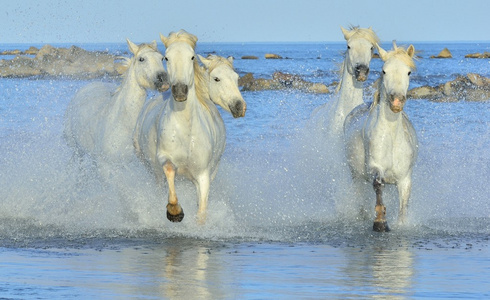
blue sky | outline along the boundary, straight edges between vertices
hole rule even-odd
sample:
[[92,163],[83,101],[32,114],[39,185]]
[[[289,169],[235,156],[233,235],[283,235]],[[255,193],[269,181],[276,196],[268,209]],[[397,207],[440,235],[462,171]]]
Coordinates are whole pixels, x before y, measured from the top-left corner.
[[288,42],[343,41],[339,26],[359,25],[363,27],[372,26],[383,41],[395,40],[408,42],[425,41],[490,41],[489,21],[490,1],[484,0],[408,0],[404,1],[374,0],[343,0],[339,1],[307,0],[284,0],[280,1],[262,0],[227,1],[223,0],[180,0],[168,1],[156,0],[152,1],[142,0],[90,0],[74,1],[24,0],[22,1],[9,1],[0,7],[0,43],[77,43],[100,42],[124,42],[127,37],[136,42],[148,42],[159,38],[160,32],[166,35],[172,31],[184,29],[196,35],[201,42]]

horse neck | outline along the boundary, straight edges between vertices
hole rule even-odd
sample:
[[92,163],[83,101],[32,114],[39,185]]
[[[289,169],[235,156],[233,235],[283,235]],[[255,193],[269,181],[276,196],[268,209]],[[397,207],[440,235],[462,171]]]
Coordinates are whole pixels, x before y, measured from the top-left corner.
[[346,115],[351,112],[354,108],[363,103],[363,83],[358,81],[354,79],[354,76],[349,73],[345,64],[346,62],[344,61],[343,71],[342,76],[342,80],[339,92],[339,103],[337,108],[337,112]]
[[113,102],[115,106],[119,108],[119,113],[125,114],[128,119],[130,124],[133,120],[136,124],[136,120],[143,106],[146,99],[147,93],[146,89],[142,88],[137,82],[133,73],[129,71],[127,75],[124,77],[123,81],[113,97]]

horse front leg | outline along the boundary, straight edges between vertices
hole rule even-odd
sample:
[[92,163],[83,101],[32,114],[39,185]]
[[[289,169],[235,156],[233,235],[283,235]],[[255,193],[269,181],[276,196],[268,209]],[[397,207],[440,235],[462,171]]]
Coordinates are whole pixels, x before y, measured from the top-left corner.
[[382,191],[385,185],[384,180],[378,175],[374,178],[373,187],[376,193],[376,207],[375,205],[376,216],[373,227],[373,230],[379,232],[386,232],[390,230],[387,223],[385,216],[386,216],[386,208],[383,204],[382,197]]
[[169,191],[167,209],[167,219],[173,222],[181,222],[184,217],[183,210],[178,201],[175,189],[175,175],[176,171],[174,166],[169,160],[163,165],[163,170],[167,180]]
[[205,223],[207,214],[208,199],[209,195],[210,181],[210,177],[208,173],[205,173],[200,175],[195,182],[195,183],[197,190],[199,199],[197,217],[198,223],[202,225]]

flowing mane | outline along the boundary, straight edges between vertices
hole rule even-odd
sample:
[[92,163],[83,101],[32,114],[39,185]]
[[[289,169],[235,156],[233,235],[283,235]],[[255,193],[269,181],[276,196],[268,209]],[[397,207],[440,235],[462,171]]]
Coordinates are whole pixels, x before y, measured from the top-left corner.
[[209,110],[208,102],[209,98],[208,84],[207,82],[208,78],[208,74],[204,68],[200,67],[197,61],[197,59],[194,59],[194,79],[196,91],[196,95],[200,103],[208,110]]

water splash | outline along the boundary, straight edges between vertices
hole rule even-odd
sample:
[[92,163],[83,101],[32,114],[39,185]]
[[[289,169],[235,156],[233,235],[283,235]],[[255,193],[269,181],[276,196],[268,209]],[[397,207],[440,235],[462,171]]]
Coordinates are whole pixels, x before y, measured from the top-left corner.
[[[72,241],[79,245],[91,240],[103,241],[112,240],[159,240],[171,237],[223,240],[267,240],[287,242],[320,242],[357,240],[361,236],[371,236],[371,219],[358,219],[359,203],[365,200],[353,196],[350,190],[349,174],[338,150],[341,145],[333,142],[322,126],[316,127],[310,124],[311,112],[320,105],[331,100],[323,96],[297,93],[251,92],[244,95],[250,105],[245,119],[235,120],[224,114],[227,130],[228,144],[217,176],[211,187],[208,224],[199,227],[194,219],[197,209],[195,187],[185,179],[177,182],[178,195],[187,215],[181,224],[169,223],[165,217],[166,191],[161,189],[150,173],[136,160],[127,165],[106,170],[109,177],[102,176],[98,166],[89,158],[77,160],[62,138],[62,115],[70,97],[81,83],[45,82],[32,82],[29,90],[43,89],[45,102],[38,101],[33,106],[32,118],[1,134],[0,163],[2,174],[0,181],[0,239],[7,245],[36,244],[46,240],[67,245]],[[442,104],[418,101],[408,103],[408,112],[420,136],[420,156],[414,171],[414,187],[409,213],[409,225],[396,231],[393,235],[412,233],[417,236],[428,234],[488,234],[490,213],[488,198],[490,187],[485,184],[490,173],[489,164],[490,129],[487,103]],[[387,188],[387,208],[391,212],[389,222],[394,225],[398,203],[395,188]],[[366,208],[374,205],[374,198],[368,197]],[[14,112],[8,118],[13,119],[22,112]],[[368,185],[367,193],[373,190]]]

